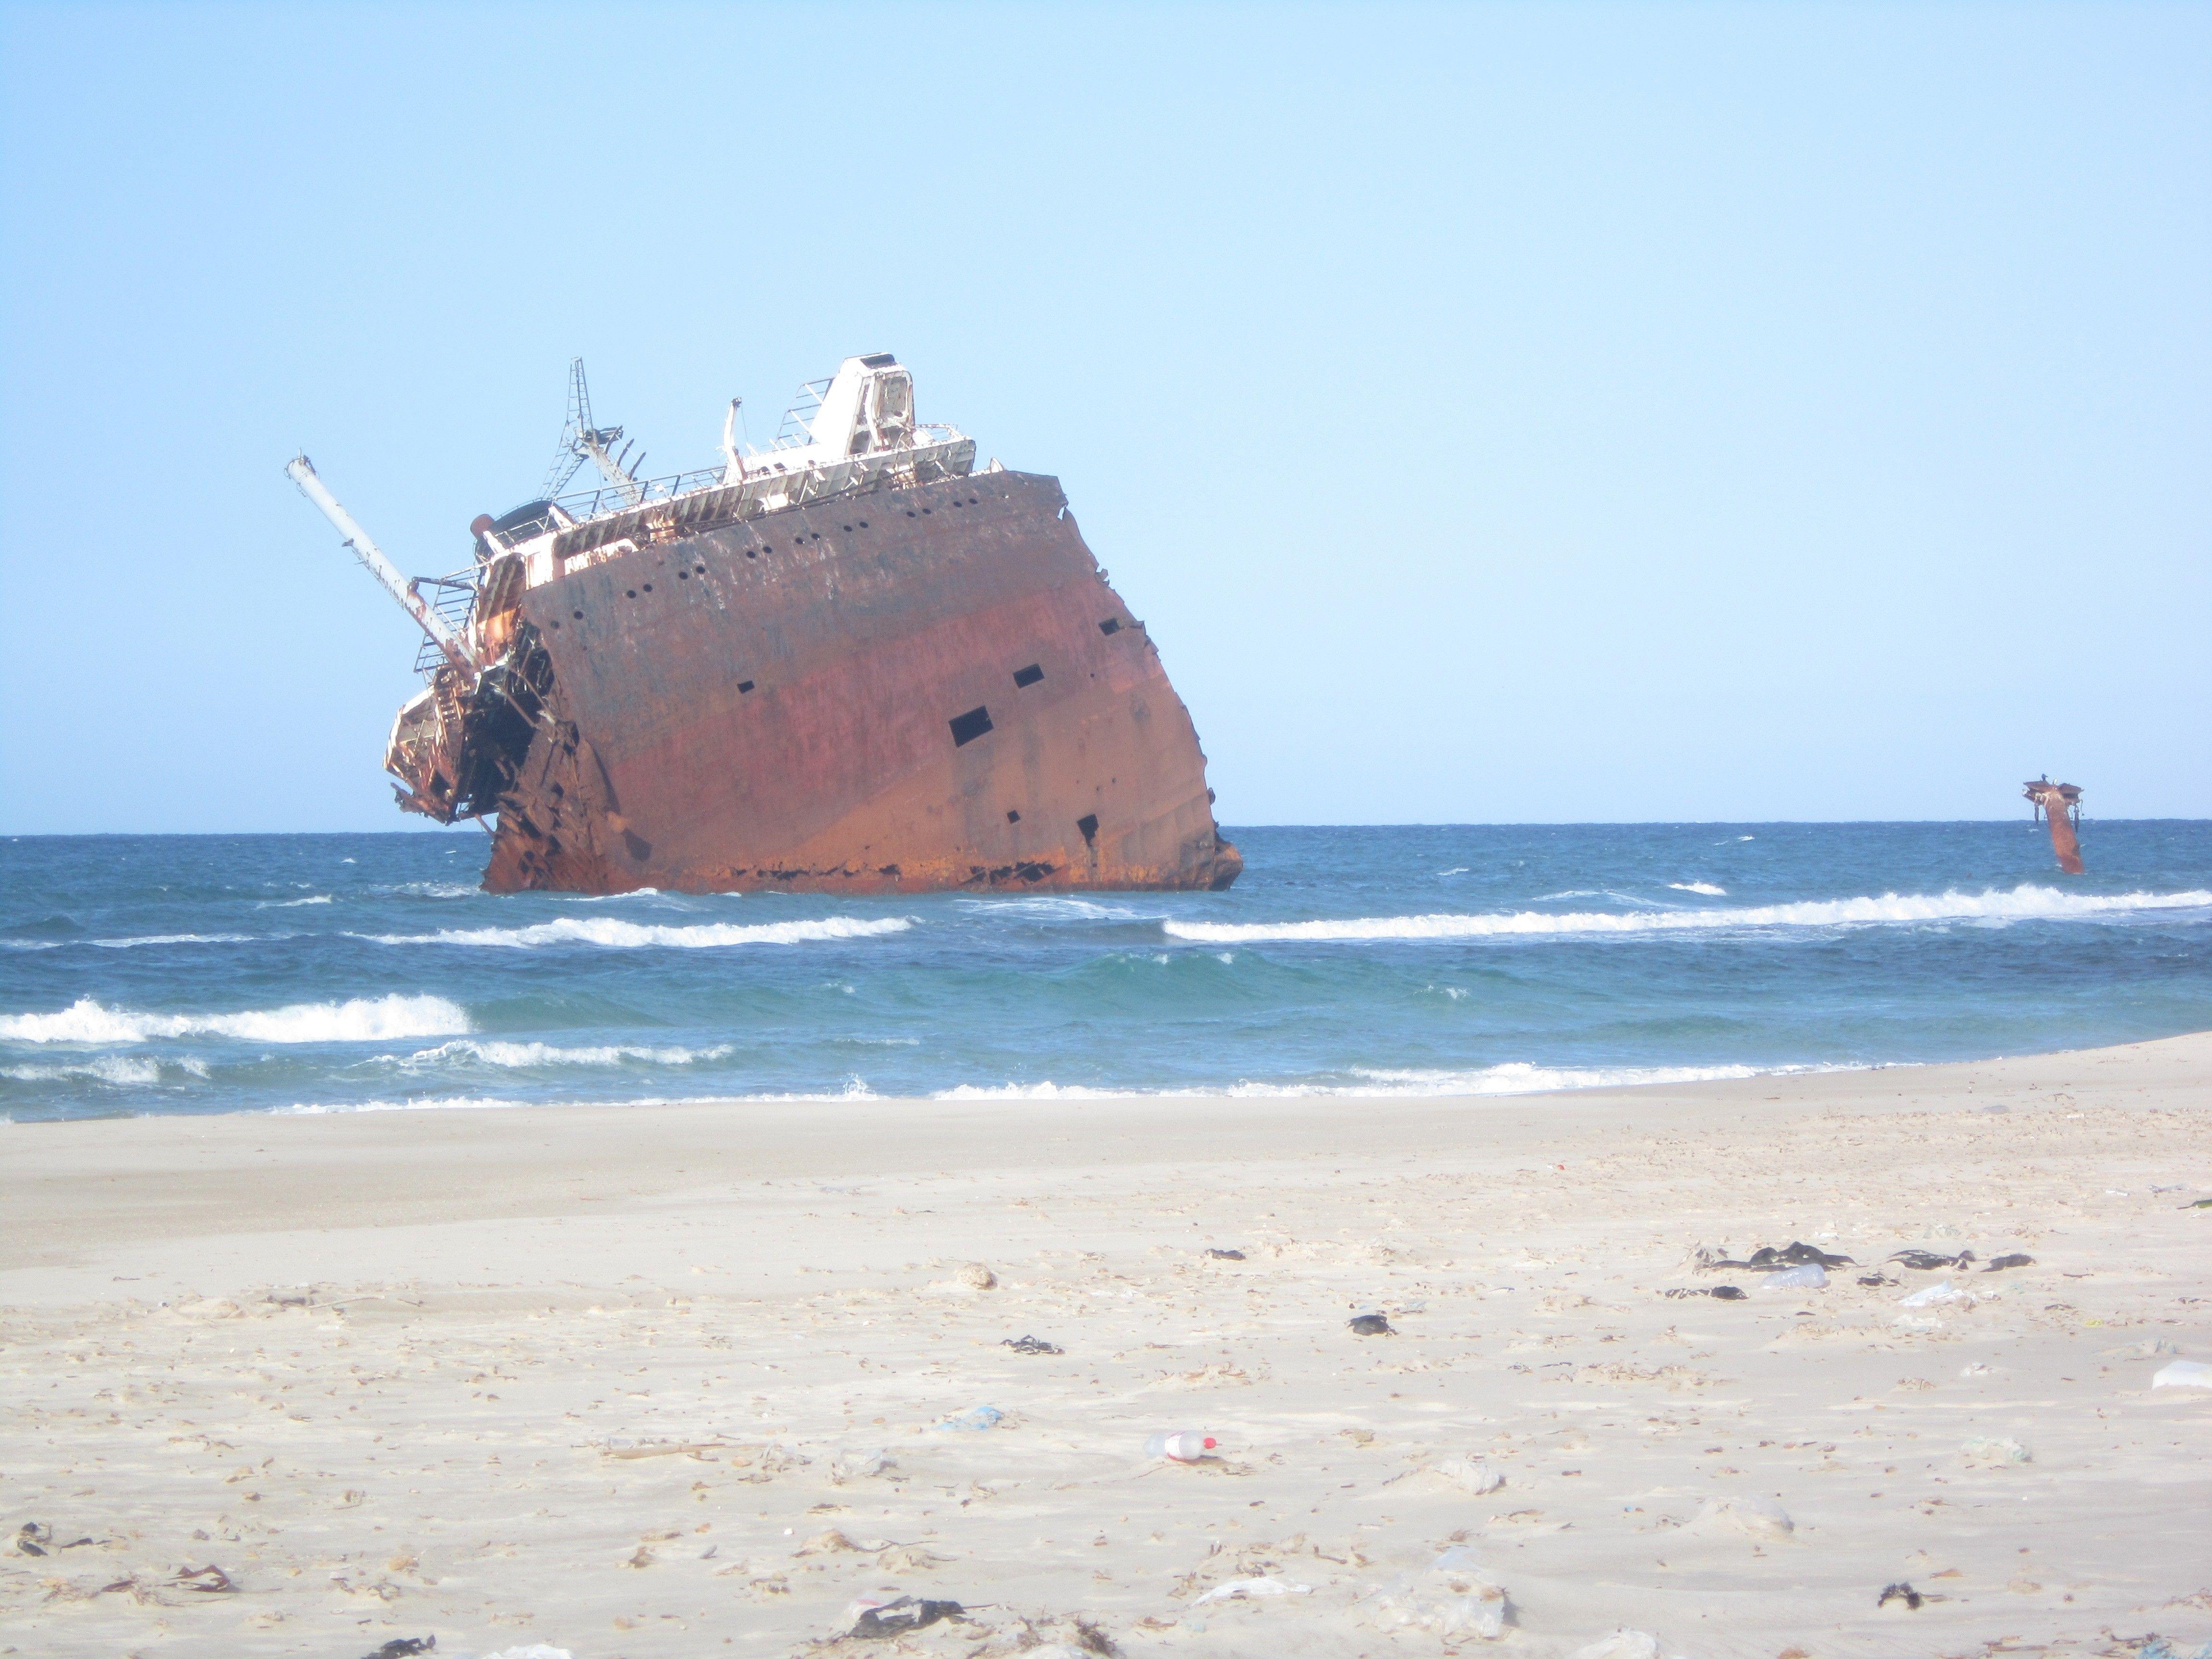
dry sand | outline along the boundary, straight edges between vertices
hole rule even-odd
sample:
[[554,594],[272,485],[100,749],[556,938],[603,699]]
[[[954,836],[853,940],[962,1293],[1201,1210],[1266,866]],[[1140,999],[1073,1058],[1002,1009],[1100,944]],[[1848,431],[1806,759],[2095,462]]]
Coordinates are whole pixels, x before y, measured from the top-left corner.
[[[2212,1036],[2039,1059],[1514,1099],[836,1103],[123,1121],[1,1127],[0,1654],[361,1656],[393,1638],[436,1636],[439,1659],[547,1643],[583,1659],[800,1652],[850,1626],[858,1595],[958,1600],[972,1617],[820,1652],[994,1656],[1036,1644],[1129,1655],[1574,1654],[1623,1626],[1656,1634],[1660,1656],[2131,1653],[2154,1631],[2184,1650],[2212,1637],[2212,1389],[2151,1386],[2172,1358],[2212,1360],[2212,1210],[2185,1207],[2212,1192]],[[1775,1291],[1757,1273],[1696,1272],[1692,1252],[1799,1241],[1857,1258],[1820,1291]],[[1909,1246],[2035,1258],[2002,1273],[1881,1267]],[[1188,1468],[1145,1457],[1148,1433],[1186,1426],[1218,1437],[1217,1455]],[[1902,1297],[1947,1280],[1972,1297],[1911,1311]],[[994,1428],[932,1427],[983,1405],[1005,1413]],[[1741,1302],[1663,1292],[1718,1283],[1748,1288]],[[1382,1312],[1396,1334],[1354,1335],[1350,1316]],[[1206,1599],[1245,1578],[1298,1589]],[[1066,1352],[1024,1355],[1001,1342],[1032,1334]]]

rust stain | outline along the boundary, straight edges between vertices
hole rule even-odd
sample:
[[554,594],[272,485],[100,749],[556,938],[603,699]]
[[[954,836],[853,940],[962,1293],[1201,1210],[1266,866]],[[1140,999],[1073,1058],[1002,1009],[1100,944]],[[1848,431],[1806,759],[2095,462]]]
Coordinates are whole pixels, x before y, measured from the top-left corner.
[[1243,869],[1238,852],[1218,834],[1197,733],[1149,635],[1105,580],[1052,477],[996,471],[895,489],[838,495],[697,532],[661,525],[617,558],[578,552],[550,581],[486,587],[477,629],[488,666],[474,679],[447,667],[401,716],[388,759],[406,806],[440,818],[497,813],[486,887],[489,891],[791,889],[864,894],[966,889],[1225,889]]

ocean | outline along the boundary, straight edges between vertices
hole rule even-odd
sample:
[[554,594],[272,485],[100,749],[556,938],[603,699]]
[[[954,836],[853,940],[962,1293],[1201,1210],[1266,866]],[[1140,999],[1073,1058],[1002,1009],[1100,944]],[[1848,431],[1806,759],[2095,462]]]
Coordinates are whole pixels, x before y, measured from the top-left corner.
[[2017,823],[1233,829],[1248,872],[1228,894],[944,895],[855,901],[795,894],[486,896],[476,888],[488,844],[480,833],[0,839],[0,1116],[16,1121],[138,1114],[283,1113],[863,1095],[1048,1098],[1133,1091],[1207,1095],[1522,1095],[1600,1085],[1982,1058],[2153,1038],[2212,1027],[2212,823],[2090,822],[2085,878],[2058,875],[2043,830]]

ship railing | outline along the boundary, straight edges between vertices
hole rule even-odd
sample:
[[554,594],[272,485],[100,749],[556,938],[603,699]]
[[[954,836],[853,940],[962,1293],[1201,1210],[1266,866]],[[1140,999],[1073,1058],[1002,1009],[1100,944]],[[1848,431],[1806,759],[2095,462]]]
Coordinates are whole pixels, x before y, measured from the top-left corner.
[[781,448],[804,447],[812,441],[811,424],[834,381],[834,376],[802,383],[776,432],[772,447]]
[[[479,567],[474,567],[439,577],[416,578],[412,585],[456,637],[463,635],[470,624],[477,598]],[[418,649],[414,669],[418,674],[433,675],[447,660],[438,642],[426,636]]]

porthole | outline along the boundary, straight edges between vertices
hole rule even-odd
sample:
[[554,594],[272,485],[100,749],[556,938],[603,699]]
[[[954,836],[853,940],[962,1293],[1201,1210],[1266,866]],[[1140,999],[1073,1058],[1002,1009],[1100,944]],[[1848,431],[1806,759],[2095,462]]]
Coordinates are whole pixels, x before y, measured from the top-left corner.
[[756,550],[748,548],[744,555],[748,561],[754,560],[757,556]]
[[644,591],[649,592],[653,591],[653,583],[647,582],[642,585]]
[[694,567],[695,573],[703,575],[707,573],[705,566],[702,563]]
[[638,596],[636,590],[626,590],[626,596],[632,599],[635,599]]
[[679,580],[688,580],[690,573],[689,571],[679,570],[678,574]]
[[574,619],[578,620],[582,620],[584,617],[584,613],[580,610],[576,610],[572,612]]

